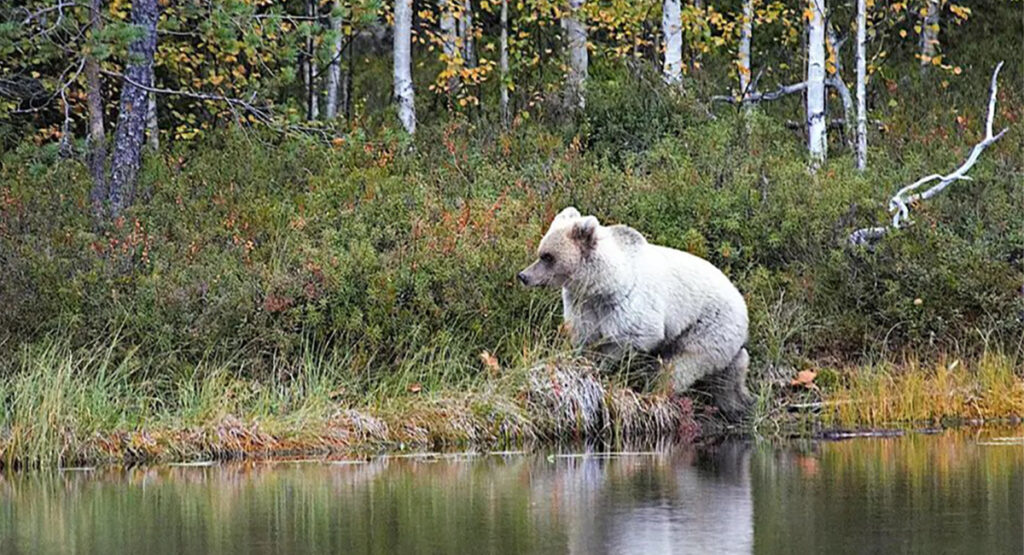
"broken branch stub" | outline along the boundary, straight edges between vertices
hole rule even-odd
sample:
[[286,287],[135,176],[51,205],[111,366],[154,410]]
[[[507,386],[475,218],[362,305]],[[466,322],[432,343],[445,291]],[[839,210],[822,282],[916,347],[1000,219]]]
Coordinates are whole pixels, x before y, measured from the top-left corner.
[[[990,88],[985,137],[975,145],[967,159],[955,170],[946,175],[932,174],[902,188],[889,200],[888,209],[893,215],[890,226],[864,228],[856,230],[849,235],[848,242],[853,245],[864,245],[881,238],[892,229],[898,229],[911,222],[910,215],[910,206],[914,203],[930,199],[940,193],[952,183],[959,180],[971,180],[967,173],[975,164],[984,150],[999,139],[1007,132],[1008,127],[993,135],[993,123],[997,94],[997,76],[1004,62],[1000,62],[993,71]],[[937,180],[939,182],[922,192],[913,193],[924,184]]]

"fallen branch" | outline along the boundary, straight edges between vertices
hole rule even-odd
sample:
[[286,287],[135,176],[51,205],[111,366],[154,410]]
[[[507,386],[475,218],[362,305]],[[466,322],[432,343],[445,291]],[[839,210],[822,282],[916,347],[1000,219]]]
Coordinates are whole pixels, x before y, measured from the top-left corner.
[[733,96],[719,95],[710,97],[712,102],[725,102],[731,104],[758,103],[764,101],[773,101],[787,95],[802,91],[807,87],[806,82],[801,82],[796,84],[780,86],[777,90],[765,93],[752,93],[744,97],[738,98]]
[[[842,128],[847,125],[847,121],[843,118],[834,118],[829,120],[827,124],[829,129]],[[801,130],[805,128],[806,123],[793,120],[786,120],[784,124],[787,129]],[[882,131],[885,129],[885,124],[880,120],[870,120],[869,123],[874,126],[877,130]]]
[[[905,223],[911,223],[909,205],[934,197],[956,180],[972,180],[966,173],[973,167],[984,150],[999,139],[1007,132],[1008,128],[1005,128],[997,134],[993,134],[993,123],[997,94],[997,76],[1004,62],[1000,62],[994,70],[991,81],[985,136],[982,141],[975,145],[965,162],[955,170],[947,175],[933,174],[922,178],[915,182],[900,189],[889,201],[888,208],[893,215],[890,225],[886,226],[859,229],[851,233],[847,241],[854,245],[862,245],[881,238],[892,229],[900,229]],[[937,180],[938,183],[921,193],[910,194],[925,184]]]

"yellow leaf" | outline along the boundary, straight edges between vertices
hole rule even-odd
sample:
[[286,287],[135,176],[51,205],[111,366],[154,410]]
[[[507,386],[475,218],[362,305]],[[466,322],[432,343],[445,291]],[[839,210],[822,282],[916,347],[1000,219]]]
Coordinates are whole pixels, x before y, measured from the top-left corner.
[[813,370],[804,370],[797,373],[797,377],[791,381],[791,386],[802,386],[808,388],[816,387],[813,382],[817,373]]

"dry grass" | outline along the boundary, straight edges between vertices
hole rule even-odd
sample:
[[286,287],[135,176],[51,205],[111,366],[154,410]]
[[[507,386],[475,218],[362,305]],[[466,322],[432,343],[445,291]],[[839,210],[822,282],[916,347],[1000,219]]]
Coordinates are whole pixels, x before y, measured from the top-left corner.
[[700,432],[688,400],[661,394],[640,394],[601,379],[596,369],[583,359],[561,359],[537,364],[525,370],[512,371],[469,388],[405,394],[371,406],[353,407],[332,399],[330,380],[309,379],[269,393],[257,383],[230,377],[225,370],[202,371],[171,388],[179,393],[167,409],[145,401],[145,387],[130,380],[131,363],[114,366],[103,359],[77,359],[56,346],[24,358],[35,362],[21,369],[0,391],[7,404],[0,416],[0,467],[75,465],[108,462],[140,462],[271,457],[289,454],[326,454],[357,451],[513,448],[539,442],[601,442],[618,446],[675,439],[694,439]]
[[840,372],[842,377],[837,385],[826,392],[823,418],[826,424],[848,427],[858,426],[879,427],[913,423],[941,423],[955,421],[991,420],[1024,416],[1024,367],[1016,358],[996,353],[986,353],[974,362],[948,358],[926,365],[914,359],[900,365],[889,363],[850,369]]
[[[512,368],[491,367],[475,381],[447,382],[438,368],[406,369],[389,384],[380,383],[367,392],[346,368],[345,361],[313,356],[302,358],[280,378],[259,380],[241,377],[228,366],[204,365],[172,381],[156,382],[138,376],[144,363],[129,356],[114,361],[112,346],[77,352],[57,343],[22,351],[0,385],[0,466],[50,466],[118,462],[142,462],[414,450],[521,448],[535,443],[586,442],[621,448],[648,446],[667,440],[691,440],[721,431],[721,423],[697,409],[691,400],[657,391],[637,392],[614,377],[601,375],[586,359],[558,356],[540,361],[521,360]],[[1024,369],[1017,358],[991,352],[976,359],[944,359],[930,365],[912,360],[819,372],[813,389],[799,389],[763,380],[752,385],[760,400],[753,419],[753,429],[765,434],[765,423],[788,434],[801,426],[886,427],[980,419],[985,420],[1024,415]],[[822,412],[794,423],[790,406],[811,400]]]

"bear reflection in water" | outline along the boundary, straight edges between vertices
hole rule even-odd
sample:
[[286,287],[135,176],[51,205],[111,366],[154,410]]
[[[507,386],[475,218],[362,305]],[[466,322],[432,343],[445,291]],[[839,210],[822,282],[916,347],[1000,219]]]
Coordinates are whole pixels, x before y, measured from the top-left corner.
[[643,454],[568,456],[555,458],[556,471],[541,473],[530,482],[535,518],[552,521],[564,531],[567,551],[571,553],[749,553],[753,550],[754,534],[753,499],[750,470],[751,448],[748,444],[729,442],[707,449],[677,449],[662,453]]

